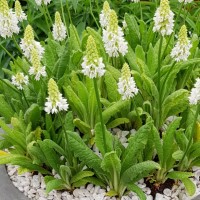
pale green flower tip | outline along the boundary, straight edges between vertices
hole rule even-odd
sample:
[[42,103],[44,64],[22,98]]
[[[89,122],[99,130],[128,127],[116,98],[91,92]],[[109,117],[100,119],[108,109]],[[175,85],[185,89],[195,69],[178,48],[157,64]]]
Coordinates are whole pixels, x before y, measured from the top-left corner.
[[59,99],[59,90],[57,85],[55,81],[51,78],[48,82],[48,91],[49,97],[51,100],[54,106],[56,103]]
[[17,0],[15,2],[15,11],[17,16],[19,16],[20,15],[22,10],[20,2]]
[[131,77],[131,72],[128,64],[126,63],[125,62],[122,68],[122,77],[125,79],[127,79]]
[[109,19],[109,23],[110,31],[115,32],[119,31],[118,30],[118,20],[116,12],[113,10],[110,11]]
[[93,37],[90,35],[87,40],[86,52],[86,56],[88,60],[88,62],[95,63],[93,62],[99,58],[98,51],[96,45],[96,43]]
[[103,5],[103,10],[105,13],[109,12],[110,8],[109,4],[106,0]]
[[31,52],[31,61],[34,68],[39,68],[41,65],[39,56],[37,51],[34,47]]
[[187,31],[187,27],[184,25],[183,25],[180,30],[179,33],[179,39],[180,43],[184,44],[188,42]]
[[61,17],[59,12],[57,11],[56,10],[55,17],[55,24],[59,25],[60,24],[62,23]]
[[0,0],[0,12],[5,14],[9,12],[9,7],[7,1],[8,0]]
[[34,40],[34,36],[33,29],[31,25],[27,25],[26,30],[25,28],[24,38],[27,43],[29,42],[27,41],[33,41]]

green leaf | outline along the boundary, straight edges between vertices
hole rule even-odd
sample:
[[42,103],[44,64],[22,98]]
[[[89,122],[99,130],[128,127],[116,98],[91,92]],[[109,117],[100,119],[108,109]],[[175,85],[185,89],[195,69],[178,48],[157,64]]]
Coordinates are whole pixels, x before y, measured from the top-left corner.
[[143,46],[137,45],[135,51],[136,57],[140,59],[145,63],[146,61],[145,57],[145,53],[142,47]]
[[25,113],[24,117],[27,123],[31,122],[34,129],[35,128],[36,128],[37,125],[41,119],[41,111],[38,105],[39,104],[32,104]]
[[102,114],[103,114],[104,123],[106,124],[110,118],[119,112],[125,107],[126,107],[129,102],[130,101],[119,101],[115,103],[110,106],[104,110]]
[[165,99],[163,103],[162,112],[162,121],[164,121],[168,116],[177,115],[177,114],[182,112],[187,108],[188,104],[188,91],[184,89],[181,89],[174,92]]
[[122,173],[132,166],[135,162],[136,163],[138,157],[144,148],[147,143],[148,135],[151,130],[152,122],[150,122],[144,125],[138,130],[134,136],[130,137],[129,142],[129,143],[122,156]]
[[0,164],[7,164],[9,163],[13,165],[19,165],[21,167],[26,168],[33,171],[37,171],[43,174],[50,174],[50,172],[43,168],[35,164],[32,164],[32,160],[26,157],[21,155],[9,154],[10,155],[0,156]]
[[77,182],[73,183],[73,187],[79,187],[84,186],[88,183],[91,183],[98,186],[105,187],[105,185],[101,180],[94,177],[87,177],[85,178],[84,178],[80,180]]
[[117,196],[118,195],[118,191],[117,193],[116,191],[111,189],[111,190],[106,193],[106,196],[113,197],[113,196]]
[[69,40],[70,42],[70,48],[72,53],[72,50],[79,50],[80,48],[80,44],[81,44],[78,34],[77,30],[76,30],[75,26],[70,24],[69,28],[70,30],[70,36]]
[[60,179],[55,179],[48,181],[48,183],[46,185],[46,192],[48,193],[55,189],[55,190],[59,190],[66,189],[67,186],[66,185],[64,181]]
[[117,83],[113,76],[112,75],[109,71],[106,71],[105,76],[105,82],[107,91],[108,99],[111,102],[115,102],[119,100],[120,99],[120,95],[118,91],[118,88]]
[[173,145],[175,142],[175,137],[174,137],[176,129],[178,128],[180,124],[181,119],[180,117],[176,119],[172,122],[171,123],[168,127],[166,131],[166,133],[163,139],[163,158],[165,162],[165,168],[169,168],[167,166],[173,158],[172,157],[173,149]]
[[91,168],[95,170],[97,174],[103,174],[103,172],[100,166],[101,166],[101,159],[85,144],[80,136],[75,132],[70,132],[68,131],[67,133],[69,137],[69,143],[70,147],[76,156],[82,161],[90,168]]
[[135,18],[133,15],[128,15],[126,12],[125,17],[125,21],[126,21],[129,32],[129,35],[128,33],[127,38],[129,42],[130,43],[132,48],[134,49],[136,46],[140,41],[140,34],[139,27]]
[[110,174],[110,178],[116,177],[119,178],[121,170],[121,162],[117,155],[115,151],[111,151],[111,152],[105,154],[105,155],[102,161],[101,166],[104,171]]
[[146,161],[134,165],[129,168],[123,173],[121,178],[124,183],[129,183],[139,181],[140,179],[145,177],[149,175],[149,173],[153,171],[153,170],[160,169],[160,165],[158,163],[151,161]]
[[195,194],[196,190],[196,186],[193,181],[192,181],[188,178],[180,180],[183,182],[186,189],[186,190],[190,196],[193,196]]
[[41,149],[45,156],[48,163],[45,164],[47,164],[53,168],[58,174],[59,170],[59,166],[61,165],[60,156],[57,154],[56,153],[52,147],[50,147],[48,143],[44,141],[38,141],[39,144]]
[[66,114],[65,118],[65,122],[64,126],[65,124],[65,129],[70,131],[74,131],[73,116],[73,115],[72,111],[70,111]]
[[153,47],[152,44],[150,44],[149,49],[147,53],[147,65],[152,76],[153,75],[154,75],[157,69],[157,62],[158,64],[157,60],[157,56],[156,55]]
[[180,150],[178,150],[172,154],[172,158],[177,161],[180,161],[182,158],[184,154],[184,152]]
[[72,174],[71,173],[70,167],[66,165],[61,165],[60,168],[60,174],[61,178],[65,181],[67,185],[70,185],[70,179]]
[[89,177],[94,175],[95,174],[91,171],[81,171],[79,172],[72,177],[70,181],[72,183],[78,182],[79,181],[84,178]]
[[78,129],[82,132],[80,133],[89,134],[91,133],[91,127],[87,124],[81,120],[77,118],[73,120],[74,125],[78,128],[80,128]]
[[122,124],[125,124],[130,122],[131,121],[127,118],[118,118],[112,121],[108,124],[107,123],[107,128],[110,129],[110,128],[114,128]]
[[85,116],[87,112],[87,111],[84,105],[81,101],[80,99],[72,89],[71,86],[67,86],[69,87],[64,87],[64,90],[66,94],[68,101],[69,99],[70,105],[72,108],[78,115],[81,119],[82,120],[86,118]]
[[136,193],[140,199],[141,200],[146,200],[146,197],[142,189],[136,185],[132,183],[130,184],[128,184],[127,187],[130,191],[132,191]]
[[103,156],[106,152],[105,149],[105,145],[107,148],[107,152],[109,152],[113,150],[113,146],[112,148],[113,142],[113,138],[111,133],[107,131],[106,127],[104,125],[105,134],[106,144],[104,144],[104,142],[102,130],[101,123],[97,123],[99,124],[96,124],[95,129],[95,143],[98,149],[99,149]]
[[194,176],[194,174],[190,172],[175,171],[172,171],[167,174],[167,178],[181,180],[182,181],[184,179]]
[[1,104],[0,109],[0,115],[5,118],[6,121],[9,122],[10,122],[11,117],[13,117],[14,113],[13,109],[11,107],[6,100],[3,94],[0,94],[0,106]]

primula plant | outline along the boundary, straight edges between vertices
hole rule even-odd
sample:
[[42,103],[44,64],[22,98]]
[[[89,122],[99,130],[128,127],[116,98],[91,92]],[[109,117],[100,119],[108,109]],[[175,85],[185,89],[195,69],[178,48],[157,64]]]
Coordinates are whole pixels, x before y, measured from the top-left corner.
[[161,0],[159,4],[155,1],[103,1],[60,1],[40,0],[22,2],[18,1],[12,2],[5,0],[0,0],[0,35],[1,39],[0,66],[0,126],[2,130],[0,144],[0,164],[18,165],[18,173],[30,172],[34,174],[41,173],[44,177],[47,193],[56,190],[72,192],[77,188],[91,184],[103,187],[106,191],[105,196],[121,198],[132,191],[142,200],[146,199],[147,195],[140,186],[139,182],[144,181],[152,189],[151,194],[154,198],[170,182],[171,186],[183,183],[189,196],[195,195],[196,185],[190,178],[194,176],[192,167],[199,167],[200,129],[200,78],[199,23],[199,16],[198,2],[190,1]]

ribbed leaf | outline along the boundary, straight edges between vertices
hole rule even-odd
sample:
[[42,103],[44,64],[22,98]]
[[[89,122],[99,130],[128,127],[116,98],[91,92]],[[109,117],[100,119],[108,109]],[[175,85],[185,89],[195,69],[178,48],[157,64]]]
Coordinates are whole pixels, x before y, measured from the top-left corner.
[[76,134],[78,133],[72,132],[67,132],[67,133],[69,137],[69,141],[70,147],[73,153],[90,168],[94,169],[96,172],[97,173],[103,174],[103,172],[100,166],[101,166],[101,159],[89,148],[88,147],[83,141],[79,135]]
[[78,114],[81,119],[81,120],[85,119],[85,115],[87,112],[87,111],[84,105],[81,101],[80,99],[72,89],[69,85],[66,89],[66,87],[64,87],[64,90],[66,94],[68,101],[69,99],[70,105],[74,111]]
[[182,181],[186,189],[186,190],[190,196],[194,195],[196,190],[196,187],[193,181],[192,181],[188,178],[184,179],[182,179]]
[[160,165],[158,163],[151,161],[144,161],[146,162],[142,162],[134,165],[127,169],[122,175],[122,181],[125,183],[129,183],[138,181],[143,178],[147,176],[148,175],[150,175],[148,174],[154,170],[159,169],[160,169]]
[[129,190],[136,193],[140,199],[141,200],[146,200],[146,197],[142,189],[141,188],[134,184],[128,184],[127,187]]
[[187,108],[188,104],[188,91],[184,89],[181,89],[174,92],[165,99],[163,103],[162,112],[163,113],[162,118],[163,122],[168,116],[176,115],[181,112],[182,112]]
[[74,125],[82,132],[80,133],[89,134],[90,134],[91,130],[91,128],[88,124],[77,118],[73,120]]
[[38,104],[32,104],[25,113],[24,117],[27,123],[31,122],[33,127],[33,128],[37,128],[36,127],[38,123],[41,119],[41,111]]
[[115,102],[119,100],[120,99],[120,95],[118,91],[117,90],[118,88],[117,83],[113,76],[110,72],[107,71],[105,74],[105,82],[107,91],[108,99],[111,102]]
[[190,172],[175,171],[172,171],[168,173],[167,176],[168,178],[173,179],[181,180],[194,176],[194,174]]
[[102,130],[101,123],[97,123],[99,124],[96,124],[95,129],[95,143],[97,147],[103,156],[106,152],[105,151],[105,146],[106,144],[107,151],[108,152],[112,151],[113,149],[113,138],[110,132],[109,133],[104,125],[105,135],[106,143],[105,145],[104,142]]
[[112,176],[114,176],[114,175],[116,172],[119,176],[121,169],[121,162],[117,155],[115,151],[111,151],[111,152],[105,154],[105,155],[102,161],[101,166],[103,170],[107,172]]
[[59,190],[66,189],[67,186],[66,185],[64,181],[60,179],[55,179],[48,181],[48,183],[46,185],[46,192],[48,193],[55,189],[55,190]]
[[94,177],[88,177],[84,178],[80,180],[77,182],[73,183],[73,186],[76,187],[84,186],[88,183],[91,183],[97,186],[100,186],[105,187],[105,185],[101,180]]
[[5,99],[3,94],[0,94],[0,106],[1,104],[0,109],[0,115],[5,118],[6,121],[9,122],[11,118],[12,116],[13,118],[14,112],[11,107],[7,102]]
[[172,158],[173,149],[172,147],[175,141],[175,139],[174,135],[176,130],[179,126],[180,124],[181,118],[178,118],[174,120],[168,127],[166,131],[166,134],[163,139],[163,156],[165,163],[165,168],[169,168],[167,166],[170,161]]
[[131,121],[127,118],[118,118],[112,121],[108,124],[107,125],[108,130],[110,128],[114,128],[120,125],[125,124],[130,122]]
[[56,172],[59,172],[59,166],[61,165],[60,156],[57,154],[56,153],[52,147],[50,147],[48,143],[44,141],[38,141],[39,144],[41,149],[42,149],[42,151],[44,154],[48,163],[45,164],[49,164],[53,169],[55,169]]
[[0,156],[0,164],[7,164],[9,163],[13,165],[19,165],[21,167],[26,168],[33,171],[37,171],[43,174],[50,174],[50,172],[39,166],[35,164],[32,164],[32,160],[24,156],[18,155],[10,154],[8,155]]
[[126,101],[119,101],[115,103],[110,106],[111,107],[106,108],[106,110],[104,110],[102,114],[103,114],[104,123],[107,123],[110,118],[119,112],[120,112],[120,110],[127,106],[127,104],[130,102]]
[[136,162],[139,155],[145,147],[146,143],[147,145],[148,134],[151,130],[152,122],[149,122],[140,128],[134,136],[129,139],[129,143],[127,148],[125,150],[122,156],[122,173],[132,166]]
[[79,181],[84,178],[93,176],[94,174],[94,172],[90,171],[81,171],[79,172],[72,177],[70,181],[72,183],[78,182]]

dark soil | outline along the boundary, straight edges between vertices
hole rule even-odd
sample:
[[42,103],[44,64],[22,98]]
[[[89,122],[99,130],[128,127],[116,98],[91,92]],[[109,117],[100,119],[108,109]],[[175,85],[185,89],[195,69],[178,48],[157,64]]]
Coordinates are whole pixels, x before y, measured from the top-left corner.
[[151,180],[147,179],[145,181],[147,188],[148,186],[151,190],[151,194],[153,197],[154,200],[157,192],[158,193],[163,194],[163,190],[167,188],[172,189],[173,185],[174,185],[175,181],[171,179],[168,179],[164,182],[166,183],[160,184],[156,183],[152,183]]

